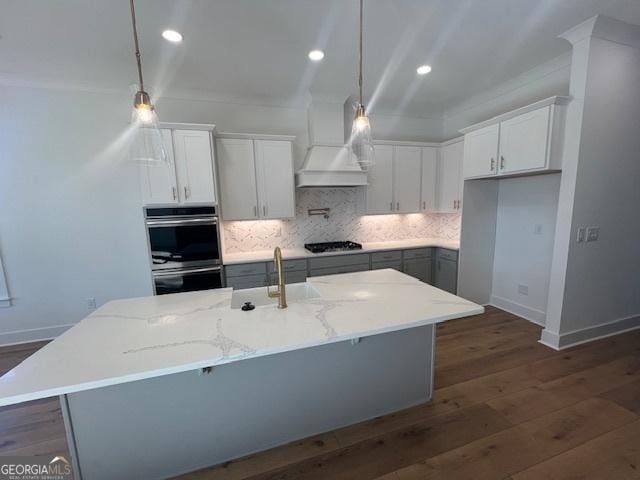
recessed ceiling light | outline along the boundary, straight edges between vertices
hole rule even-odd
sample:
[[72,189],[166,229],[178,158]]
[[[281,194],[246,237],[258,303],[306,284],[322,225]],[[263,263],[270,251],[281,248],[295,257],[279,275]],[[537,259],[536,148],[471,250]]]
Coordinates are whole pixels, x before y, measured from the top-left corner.
[[417,73],[420,75],[425,75],[431,72],[432,68],[430,65],[422,65],[417,68]]
[[162,37],[168,41],[175,43],[178,43],[182,41],[183,37],[180,33],[174,30],[168,29],[162,32]]
[[311,60],[315,61],[319,61],[323,59],[325,55],[323,51],[319,50],[313,50],[309,52],[308,56]]

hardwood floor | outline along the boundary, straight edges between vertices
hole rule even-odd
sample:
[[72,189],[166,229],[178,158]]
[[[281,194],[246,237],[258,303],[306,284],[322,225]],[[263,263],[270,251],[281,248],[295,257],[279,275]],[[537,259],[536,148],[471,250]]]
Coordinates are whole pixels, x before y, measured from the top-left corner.
[[[437,479],[640,479],[640,331],[630,332],[557,353],[539,344],[540,327],[494,308],[488,308],[484,315],[448,322],[438,327],[437,340],[435,394],[432,402],[286,445],[274,449],[182,476],[181,480],[371,479],[384,480]],[[66,445],[58,399],[48,399],[0,409],[0,455],[65,453]],[[4,373],[43,344],[0,348],[0,368]]]

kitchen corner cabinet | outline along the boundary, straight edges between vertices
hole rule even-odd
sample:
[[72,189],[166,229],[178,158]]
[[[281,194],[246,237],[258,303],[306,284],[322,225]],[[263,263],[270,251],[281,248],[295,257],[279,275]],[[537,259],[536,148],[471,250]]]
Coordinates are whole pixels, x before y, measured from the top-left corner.
[[458,252],[446,249],[438,248],[436,252],[436,262],[434,272],[434,280],[433,285],[452,294],[457,294],[457,266]]
[[214,158],[211,141],[211,132],[207,130],[183,129],[174,129],[162,128],[161,132],[167,157],[167,162],[140,165],[140,177],[143,202],[144,206],[161,205],[189,205],[216,204],[216,193],[214,171]]
[[441,147],[437,171],[436,206],[436,211],[442,213],[456,213],[460,212],[462,207],[463,186],[463,178],[462,171],[464,151],[464,143],[461,139],[446,144]]
[[216,138],[216,144],[220,182],[221,210],[223,220],[249,220],[287,218],[295,217],[295,204],[292,139],[251,138],[246,136]]
[[509,177],[554,172],[561,170],[562,145],[564,134],[564,123],[566,112],[567,97],[552,97],[462,130],[465,134],[464,165],[464,179]]

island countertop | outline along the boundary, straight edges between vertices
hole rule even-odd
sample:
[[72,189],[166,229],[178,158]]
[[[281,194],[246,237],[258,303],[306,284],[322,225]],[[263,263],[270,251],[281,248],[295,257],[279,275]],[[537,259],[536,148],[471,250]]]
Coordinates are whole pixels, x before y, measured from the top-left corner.
[[421,282],[400,272],[388,269],[309,278],[308,282],[320,292],[320,297],[294,301],[285,309],[278,309],[275,304],[260,306],[250,312],[230,308],[232,293],[231,288],[111,301],[103,306],[0,378],[0,405],[7,405],[229,363],[241,360],[411,328],[482,313],[483,307]]

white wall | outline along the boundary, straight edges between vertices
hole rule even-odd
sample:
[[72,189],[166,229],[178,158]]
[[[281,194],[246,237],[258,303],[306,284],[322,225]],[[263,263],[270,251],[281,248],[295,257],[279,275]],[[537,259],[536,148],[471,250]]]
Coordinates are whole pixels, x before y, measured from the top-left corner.
[[1,255],[0,257],[0,307],[7,307],[11,305],[10,297],[8,289],[6,282],[6,278],[3,265]]
[[12,87],[2,87],[0,94],[0,243],[13,306],[0,309],[0,344],[58,335],[64,325],[75,323],[88,313],[87,299],[94,296],[99,304],[110,299],[150,294],[151,290],[136,171],[124,161],[123,151],[113,144],[128,124],[129,99],[119,95],[64,92]]
[[[498,199],[491,304],[506,309],[538,323],[544,324],[546,313],[557,209],[560,180],[560,174],[499,180]],[[519,285],[527,287],[528,294],[519,292]]]

